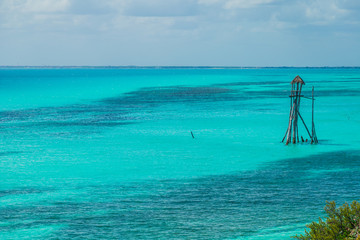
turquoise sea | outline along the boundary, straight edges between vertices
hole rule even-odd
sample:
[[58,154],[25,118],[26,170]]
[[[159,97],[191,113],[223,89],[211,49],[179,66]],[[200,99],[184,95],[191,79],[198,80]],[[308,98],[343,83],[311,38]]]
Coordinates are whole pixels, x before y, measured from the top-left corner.
[[[238,239],[243,240],[286,239],[295,234],[302,233],[306,224],[324,215],[325,200],[335,200],[338,204],[360,199],[360,68],[260,68],[254,69],[204,68],[0,68],[0,239]],[[319,144],[284,145],[281,141],[288,126],[290,81],[299,74],[307,84],[303,87],[304,96],[311,96],[311,87],[315,87],[315,121]],[[311,128],[311,100],[302,99],[300,110],[305,121]],[[300,134],[308,138],[305,130],[301,125]]]

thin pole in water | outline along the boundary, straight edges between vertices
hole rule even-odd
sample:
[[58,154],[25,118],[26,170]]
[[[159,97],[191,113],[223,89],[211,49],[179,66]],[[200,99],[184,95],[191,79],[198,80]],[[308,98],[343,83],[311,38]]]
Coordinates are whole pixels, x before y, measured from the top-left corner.
[[318,142],[318,140],[316,134],[314,120],[314,99],[315,101],[314,96],[314,86],[312,89],[312,139],[311,143],[313,143],[317,144]]

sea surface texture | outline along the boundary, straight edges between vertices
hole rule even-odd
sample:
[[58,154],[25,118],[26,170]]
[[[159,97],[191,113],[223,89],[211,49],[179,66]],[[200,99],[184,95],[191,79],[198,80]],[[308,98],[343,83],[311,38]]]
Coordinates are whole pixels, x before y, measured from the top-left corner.
[[[28,69],[1,68],[0,73],[0,239],[239,239],[243,240],[284,239],[303,232],[306,224],[324,215],[323,208],[327,200],[334,200],[341,204],[360,199],[360,68],[294,68],[226,69],[201,68],[95,69]],[[311,88],[315,87],[315,122],[319,145],[304,143],[287,146],[281,142],[287,128],[289,119],[291,80],[299,74],[307,84],[303,88],[304,97],[311,97]],[[302,98],[300,113],[311,130],[311,100]],[[301,123],[298,132],[305,140],[310,138]]]

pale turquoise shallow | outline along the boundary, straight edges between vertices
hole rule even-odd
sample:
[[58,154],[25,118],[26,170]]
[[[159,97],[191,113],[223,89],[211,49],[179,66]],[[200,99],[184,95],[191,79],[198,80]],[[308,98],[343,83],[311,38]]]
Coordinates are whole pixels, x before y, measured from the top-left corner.
[[[291,235],[302,233],[305,224],[315,220],[323,214],[322,210],[326,200],[335,200],[340,203],[360,199],[360,68],[276,68],[242,69],[179,69],[174,68],[124,69],[89,68],[77,69],[27,69],[1,68],[0,73],[0,239],[247,239],[288,239]],[[281,142],[288,123],[290,82],[298,73],[305,80],[304,95],[310,96],[312,86],[316,87],[315,118],[317,134],[320,141],[318,145],[303,144],[286,146]],[[301,112],[309,127],[311,123],[311,100],[302,99]],[[304,138],[309,138],[302,126],[299,131]]]

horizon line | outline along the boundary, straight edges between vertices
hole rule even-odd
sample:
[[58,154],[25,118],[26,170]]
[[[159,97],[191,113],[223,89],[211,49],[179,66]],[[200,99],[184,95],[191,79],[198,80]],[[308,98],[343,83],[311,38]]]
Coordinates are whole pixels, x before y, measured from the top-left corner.
[[133,69],[140,68],[146,69],[146,68],[150,69],[157,68],[161,69],[162,68],[168,69],[172,68],[195,69],[197,68],[210,69],[222,68],[227,69],[250,69],[273,68],[360,68],[360,66],[227,66],[205,65],[166,65],[0,65],[0,68],[58,68],[100,68],[117,69],[115,68],[122,69],[131,68]]

